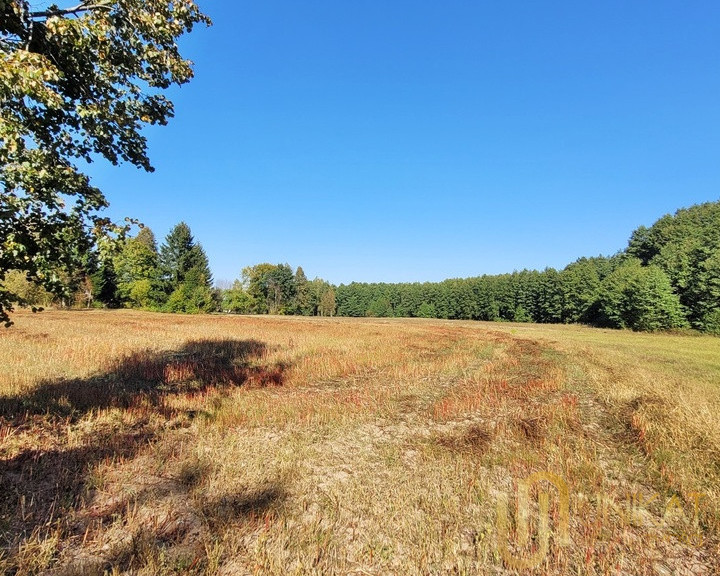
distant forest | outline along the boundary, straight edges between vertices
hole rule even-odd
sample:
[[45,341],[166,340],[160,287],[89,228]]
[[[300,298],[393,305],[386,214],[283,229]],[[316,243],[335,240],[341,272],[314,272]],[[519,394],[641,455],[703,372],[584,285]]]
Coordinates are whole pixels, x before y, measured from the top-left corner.
[[21,272],[8,275],[5,284],[22,297],[20,305],[57,305],[83,307],[130,307],[172,312],[195,313],[219,312],[249,314],[288,314],[312,316],[407,317],[549,323],[580,323],[598,326],[648,331],[689,328],[720,335],[720,201],[693,206],[665,216],[648,228],[641,226],[633,232],[626,249],[612,256],[583,257],[560,270],[550,268],[427,283],[357,283],[335,286],[319,278],[308,280],[300,266],[294,270],[287,264],[259,264],[245,268],[232,286],[214,287],[207,256],[185,223],[177,224],[158,249],[153,232],[144,227],[135,237],[87,252],[82,268],[63,272],[68,298],[58,300],[27,281]]

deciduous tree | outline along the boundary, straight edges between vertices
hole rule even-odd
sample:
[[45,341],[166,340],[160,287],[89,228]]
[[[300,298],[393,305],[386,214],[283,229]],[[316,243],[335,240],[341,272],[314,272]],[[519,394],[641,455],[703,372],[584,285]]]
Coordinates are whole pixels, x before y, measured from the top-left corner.
[[7,314],[13,295],[3,281],[9,269],[19,270],[51,291],[62,292],[61,271],[72,267],[77,245],[112,227],[99,211],[107,205],[107,200],[84,173],[82,163],[101,157],[113,163],[128,162],[148,171],[152,169],[141,130],[147,124],[165,124],[173,115],[173,104],[162,94],[170,85],[186,83],[192,76],[191,62],[181,57],[176,40],[199,23],[210,23],[192,0],[82,0],[75,6],[35,9],[28,0],[0,0],[0,241],[0,320],[9,321]]
[[159,256],[154,235],[150,229],[146,227],[140,230],[136,237],[127,239],[119,253],[114,260],[119,294],[123,300],[131,306],[140,307],[148,307],[162,298],[160,294],[161,290],[159,264]]

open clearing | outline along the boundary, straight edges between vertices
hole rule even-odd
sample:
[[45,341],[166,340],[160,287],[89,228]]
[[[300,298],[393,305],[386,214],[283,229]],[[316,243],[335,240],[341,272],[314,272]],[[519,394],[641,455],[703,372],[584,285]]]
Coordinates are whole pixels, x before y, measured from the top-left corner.
[[[15,574],[558,574],[720,574],[720,338],[641,334],[576,327],[438,321],[280,317],[179,316],[126,311],[46,312],[36,315],[20,311],[13,328],[0,332],[0,573]],[[517,504],[517,486],[532,473],[543,473],[557,485],[542,481],[531,487],[528,507]],[[515,521],[517,508],[528,511],[530,536],[525,540]],[[549,493],[548,515],[538,509],[539,491]],[[541,518],[547,518],[552,533],[545,551]],[[558,488],[567,487],[568,527]],[[503,502],[508,502],[508,535],[503,535]]]

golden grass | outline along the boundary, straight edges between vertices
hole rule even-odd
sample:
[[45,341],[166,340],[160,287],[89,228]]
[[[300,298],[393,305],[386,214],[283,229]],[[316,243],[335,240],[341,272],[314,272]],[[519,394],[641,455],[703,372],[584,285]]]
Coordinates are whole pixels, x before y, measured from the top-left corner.
[[714,531],[720,531],[720,338],[703,336],[681,336],[661,334],[647,334],[576,327],[513,325],[499,329],[514,336],[530,337],[547,343],[564,353],[565,368],[577,387],[585,387],[598,397],[629,430],[651,460],[651,466],[667,489],[683,493],[702,492],[705,498],[703,509],[705,521],[713,524]]
[[[720,522],[719,467],[720,339],[683,336],[647,335],[569,327],[428,321],[215,316],[191,317],[124,311],[17,313],[15,327],[0,334],[0,453],[0,573],[19,574],[466,574],[503,573],[570,574],[716,574]],[[569,546],[557,531],[563,508],[552,494],[549,512],[554,533],[547,553],[530,568],[517,567],[541,547],[536,537],[524,546],[513,528],[508,559],[498,541],[497,503],[514,496],[520,480],[537,471],[559,476],[570,490]]]

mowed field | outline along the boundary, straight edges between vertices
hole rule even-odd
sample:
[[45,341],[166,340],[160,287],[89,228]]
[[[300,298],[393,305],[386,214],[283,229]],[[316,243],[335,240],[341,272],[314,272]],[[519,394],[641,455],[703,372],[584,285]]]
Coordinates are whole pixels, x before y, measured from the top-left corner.
[[163,315],[131,311],[45,312],[16,312],[15,326],[0,333],[0,574],[453,574],[720,574],[720,338],[643,334],[576,327],[413,320]]

